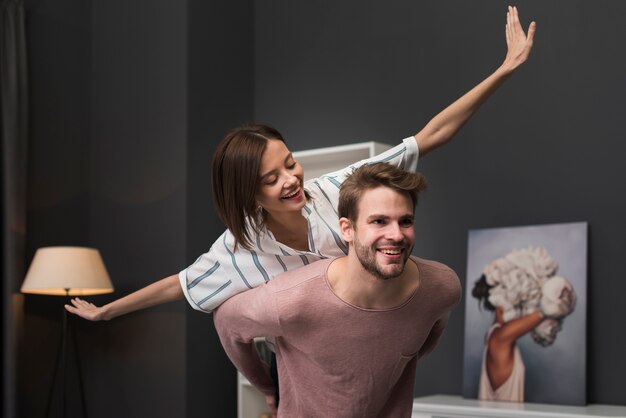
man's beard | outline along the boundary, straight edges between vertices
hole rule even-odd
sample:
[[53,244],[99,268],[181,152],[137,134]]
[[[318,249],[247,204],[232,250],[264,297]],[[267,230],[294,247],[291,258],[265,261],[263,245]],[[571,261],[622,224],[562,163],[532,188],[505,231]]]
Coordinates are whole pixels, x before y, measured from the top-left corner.
[[374,246],[370,247],[361,244],[355,236],[354,245],[356,255],[364,269],[376,278],[380,280],[389,280],[400,276],[412,251],[412,247],[407,249],[405,241],[395,242],[390,242],[386,244],[401,247],[405,250],[402,253],[402,259],[398,260],[397,264],[387,264],[383,270],[376,260],[377,251]]

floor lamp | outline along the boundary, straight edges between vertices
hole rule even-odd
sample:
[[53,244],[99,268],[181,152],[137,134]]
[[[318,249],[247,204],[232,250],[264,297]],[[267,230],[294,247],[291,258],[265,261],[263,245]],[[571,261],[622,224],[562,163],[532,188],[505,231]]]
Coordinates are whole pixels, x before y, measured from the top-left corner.
[[[37,250],[20,290],[24,293],[63,296],[69,299],[70,296],[82,296],[102,294],[113,292],[113,287],[99,252],[97,249],[81,247],[45,247]],[[50,413],[51,405],[57,378],[60,373],[62,392],[62,416],[67,417],[66,401],[67,397],[67,346],[71,333],[78,376],[79,387],[83,416],[87,418],[87,413],[77,341],[76,336],[68,325],[68,314],[62,304],[63,315],[62,320],[62,332],[46,408],[46,418]]]

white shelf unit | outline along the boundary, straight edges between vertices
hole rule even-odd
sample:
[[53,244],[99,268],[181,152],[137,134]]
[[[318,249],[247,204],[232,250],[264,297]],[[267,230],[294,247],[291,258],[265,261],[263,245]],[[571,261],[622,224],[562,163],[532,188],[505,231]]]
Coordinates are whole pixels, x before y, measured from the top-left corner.
[[[391,145],[375,142],[364,142],[353,144],[329,147],[293,152],[293,157],[304,167],[305,180],[341,169],[361,160],[375,156],[391,148]],[[244,376],[238,373],[238,418],[259,418],[268,411],[264,395],[257,391]]]
[[540,404],[534,403],[516,403],[472,400],[456,396],[442,395],[415,398],[413,407],[412,418],[600,418],[617,417],[626,418],[626,407],[594,404],[582,407]]
[[263,395],[240,373],[238,373],[238,378],[237,382],[238,388],[238,418],[259,418],[264,414],[268,412],[268,408]]
[[352,144],[321,148],[294,152],[292,156],[303,166],[305,173],[305,180],[318,177],[321,175],[341,169],[361,160],[375,156],[391,148],[390,145],[377,142],[364,142]]

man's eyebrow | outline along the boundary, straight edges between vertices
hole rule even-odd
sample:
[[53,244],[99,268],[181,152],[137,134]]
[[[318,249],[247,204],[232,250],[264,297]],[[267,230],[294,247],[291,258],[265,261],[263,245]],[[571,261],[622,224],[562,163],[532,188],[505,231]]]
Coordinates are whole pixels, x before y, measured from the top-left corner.
[[[369,221],[375,219],[386,219],[384,220],[390,219],[390,216],[383,214],[376,214],[376,213],[370,215],[366,217],[366,221]],[[412,220],[416,217],[414,216],[416,215],[407,213],[407,214],[400,216],[399,219],[403,220],[408,219],[412,219]]]
[[370,214],[366,219],[366,220],[381,219],[387,219],[391,218],[387,215],[381,214]]

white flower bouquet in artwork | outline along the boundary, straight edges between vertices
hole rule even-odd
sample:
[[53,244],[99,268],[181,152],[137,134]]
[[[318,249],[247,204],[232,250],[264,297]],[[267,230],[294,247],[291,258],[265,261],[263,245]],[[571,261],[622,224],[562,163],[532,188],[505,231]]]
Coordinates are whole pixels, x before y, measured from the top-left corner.
[[492,261],[484,267],[483,272],[487,283],[490,287],[488,300],[494,306],[501,307],[504,312],[504,319],[508,321],[529,314],[538,310],[542,312],[546,318],[542,323],[533,330],[532,337],[535,342],[543,346],[551,345],[562,326],[563,318],[568,315],[575,309],[576,301],[576,293],[571,283],[565,278],[556,275],[559,267],[557,262],[553,259],[543,247],[530,247],[522,249],[515,249],[506,255]]

